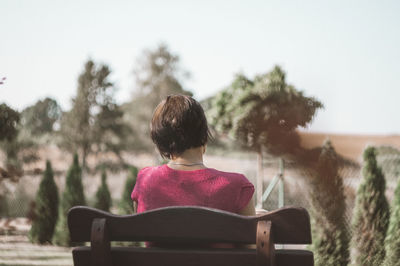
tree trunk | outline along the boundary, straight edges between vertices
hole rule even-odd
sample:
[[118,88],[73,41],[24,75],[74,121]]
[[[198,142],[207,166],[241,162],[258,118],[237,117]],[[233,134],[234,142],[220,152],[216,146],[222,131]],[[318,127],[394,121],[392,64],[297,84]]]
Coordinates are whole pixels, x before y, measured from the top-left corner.
[[86,160],[87,154],[88,152],[86,147],[83,147],[82,152],[82,165],[81,163],[82,171],[83,176],[86,172]]
[[258,164],[257,172],[256,191],[256,205],[258,208],[262,208],[262,204],[263,186],[263,160],[262,149],[260,148],[257,153],[257,166]]

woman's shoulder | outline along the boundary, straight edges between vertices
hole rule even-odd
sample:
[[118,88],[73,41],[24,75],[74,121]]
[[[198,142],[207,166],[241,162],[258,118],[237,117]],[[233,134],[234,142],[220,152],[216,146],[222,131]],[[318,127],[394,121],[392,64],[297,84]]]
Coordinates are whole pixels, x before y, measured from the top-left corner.
[[139,170],[138,174],[138,178],[140,176],[147,176],[147,175],[159,172],[163,169],[162,168],[161,166],[149,166],[145,167]]
[[224,177],[232,181],[243,183],[250,183],[250,182],[244,174],[233,172],[228,172],[215,169],[211,168],[209,168],[213,175],[217,177]]

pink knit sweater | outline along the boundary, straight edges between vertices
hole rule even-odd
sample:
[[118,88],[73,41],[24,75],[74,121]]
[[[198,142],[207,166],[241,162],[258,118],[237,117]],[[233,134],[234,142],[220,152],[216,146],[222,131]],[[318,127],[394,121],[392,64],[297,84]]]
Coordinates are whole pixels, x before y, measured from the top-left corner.
[[237,213],[245,207],[249,202],[254,192],[254,187],[243,174],[224,172],[209,168],[189,171],[177,170],[172,169],[165,165],[154,167],[148,167],[141,169],[138,175],[136,184],[131,195],[132,200],[137,202],[138,206],[137,213],[153,209],[170,206],[201,206],[219,209],[231,212]]

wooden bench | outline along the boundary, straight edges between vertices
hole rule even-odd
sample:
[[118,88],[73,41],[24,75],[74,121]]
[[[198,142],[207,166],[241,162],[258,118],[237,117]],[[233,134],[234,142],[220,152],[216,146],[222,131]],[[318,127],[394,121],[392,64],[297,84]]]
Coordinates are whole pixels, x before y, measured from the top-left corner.
[[[227,265],[231,266],[240,265],[246,265],[309,266],[313,265],[313,253],[306,250],[297,250],[275,249],[274,244],[311,244],[311,236],[309,215],[305,209],[292,207],[283,208],[258,216],[247,217],[223,211],[201,207],[170,207],[154,210],[139,214],[123,216],[119,216],[88,207],[78,206],[70,209],[68,216],[68,224],[72,242],[91,242],[91,246],[76,247],[72,250],[74,266],[103,265],[125,266],[130,265],[147,266],[174,265]],[[111,247],[110,241],[147,241],[158,244],[150,247]],[[232,243],[231,248],[212,248],[212,243]],[[256,244],[254,249],[242,247],[247,244]]]

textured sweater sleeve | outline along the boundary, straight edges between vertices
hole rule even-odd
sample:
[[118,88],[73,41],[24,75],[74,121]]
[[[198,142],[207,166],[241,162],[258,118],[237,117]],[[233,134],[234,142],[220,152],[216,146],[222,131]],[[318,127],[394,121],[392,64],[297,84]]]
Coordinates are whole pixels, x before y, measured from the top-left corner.
[[143,173],[147,167],[142,169],[138,172],[136,183],[131,194],[131,199],[134,201],[138,202],[139,197],[141,189],[142,177]]
[[249,182],[245,176],[242,176],[242,179],[240,191],[238,195],[237,204],[237,212],[239,212],[248,205],[253,195],[255,190],[253,184]]

